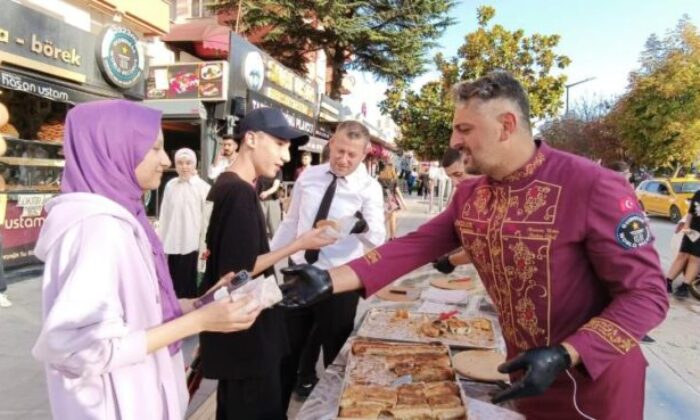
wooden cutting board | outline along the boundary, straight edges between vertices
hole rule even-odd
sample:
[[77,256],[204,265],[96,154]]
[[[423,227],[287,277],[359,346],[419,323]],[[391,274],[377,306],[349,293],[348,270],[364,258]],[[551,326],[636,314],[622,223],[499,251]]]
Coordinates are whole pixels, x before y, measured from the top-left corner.
[[459,353],[453,356],[453,366],[460,375],[475,380],[492,382],[501,381],[509,381],[508,375],[502,374],[497,371],[497,367],[505,361],[505,355],[492,350],[467,350]]
[[376,295],[379,298],[383,300],[397,302],[410,302],[418,300],[420,296],[420,290],[415,288],[396,286],[389,286],[380,290]]
[[458,279],[442,278],[434,279],[430,281],[431,285],[438,288],[450,290],[469,290],[475,288],[474,281],[469,277],[456,278]]

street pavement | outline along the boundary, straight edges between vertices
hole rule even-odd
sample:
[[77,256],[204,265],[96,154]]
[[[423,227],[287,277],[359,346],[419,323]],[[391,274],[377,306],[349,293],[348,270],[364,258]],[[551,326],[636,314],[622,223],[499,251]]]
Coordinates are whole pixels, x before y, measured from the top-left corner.
[[[665,322],[649,334],[657,342],[641,345],[649,363],[646,392],[645,419],[697,419],[700,412],[700,364],[697,357],[700,346],[700,330],[696,324],[700,319],[700,302],[690,298],[683,301],[671,297],[671,308]],[[31,348],[40,330],[41,302],[41,277],[33,277],[10,284],[8,293],[14,304],[12,308],[0,309],[0,419],[42,420],[50,418],[47,395],[42,366],[31,358]],[[674,225],[664,219],[651,218],[651,227],[656,240],[655,245],[659,253],[664,270],[668,269],[675,255],[670,246]],[[399,232],[405,233],[413,230],[428,219],[426,202],[413,198],[408,199],[409,209],[399,216]],[[199,397],[199,405],[207,399],[205,395]],[[289,414],[294,414],[298,406],[297,402]],[[212,386],[205,386],[207,392],[213,391]],[[187,347],[191,348],[193,344],[190,340]]]

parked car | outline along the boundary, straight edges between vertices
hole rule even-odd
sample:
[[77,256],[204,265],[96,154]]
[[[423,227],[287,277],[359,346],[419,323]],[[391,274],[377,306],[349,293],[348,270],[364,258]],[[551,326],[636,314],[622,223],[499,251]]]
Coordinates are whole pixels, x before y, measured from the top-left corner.
[[694,177],[690,178],[656,178],[644,181],[640,183],[636,190],[636,195],[641,207],[647,214],[664,216],[669,218],[672,222],[677,223],[688,212],[689,202],[695,192],[700,189],[700,180]]

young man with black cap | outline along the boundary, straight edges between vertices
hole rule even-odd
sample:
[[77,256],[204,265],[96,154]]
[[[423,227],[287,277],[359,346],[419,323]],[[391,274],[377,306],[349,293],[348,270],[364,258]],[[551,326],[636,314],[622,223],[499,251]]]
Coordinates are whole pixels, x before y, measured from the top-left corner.
[[[204,278],[205,290],[214,285],[223,273],[247,270],[255,276],[261,274],[265,276],[273,275],[273,264],[294,253],[308,249],[316,249],[334,242],[319,229],[312,230],[287,246],[270,253],[265,223],[254,181],[260,176],[274,177],[284,163],[289,161],[290,142],[304,143],[309,138],[289,126],[281,111],[271,108],[259,108],[247,114],[241,123],[238,137],[239,153],[235,162],[219,176],[207,199],[214,203],[206,240],[210,253]],[[280,360],[289,352],[284,319],[279,309],[272,308],[262,312],[249,330],[238,334],[204,333],[200,335],[200,349],[203,377],[219,380],[216,419],[221,420],[261,420],[286,418],[286,408],[280,383]]]

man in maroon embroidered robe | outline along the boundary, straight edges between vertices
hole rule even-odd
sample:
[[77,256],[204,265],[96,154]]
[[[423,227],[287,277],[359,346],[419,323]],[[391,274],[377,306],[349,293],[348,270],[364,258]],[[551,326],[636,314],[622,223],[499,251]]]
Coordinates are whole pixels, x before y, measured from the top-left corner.
[[613,172],[582,158],[552,149],[543,142],[533,141],[528,120],[529,106],[523,88],[508,73],[498,72],[456,87],[456,105],[451,146],[468,155],[468,163],[487,176],[461,184],[449,208],[412,233],[373,250],[360,259],[325,273],[298,267],[287,274],[286,303],[292,305],[319,298],[328,293],[362,287],[367,297],[393,280],[460,246],[469,252],[483,282],[496,307],[506,343],[513,387],[497,397],[498,401],[518,397],[517,406],[530,419],[561,419],[589,417],[600,419],[642,419],[646,362],[637,341],[664,319],[668,308],[664,278],[646,219],[629,184]]

